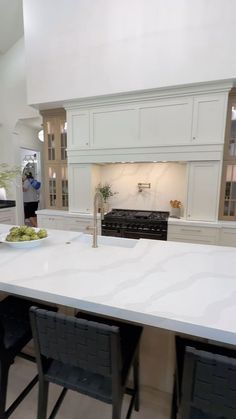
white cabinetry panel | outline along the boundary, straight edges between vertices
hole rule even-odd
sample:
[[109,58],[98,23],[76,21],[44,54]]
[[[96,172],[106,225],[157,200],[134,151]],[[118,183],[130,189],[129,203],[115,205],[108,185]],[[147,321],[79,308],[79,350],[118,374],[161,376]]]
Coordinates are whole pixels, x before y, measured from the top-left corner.
[[[77,231],[82,232],[88,234],[93,234],[93,220],[92,216],[88,217],[81,215],[76,216],[73,214],[67,213],[63,216],[58,214],[52,215],[46,214],[40,214],[40,210],[37,214],[38,226],[39,228],[53,229],[71,231]],[[98,215],[98,234],[101,234],[101,223]]]
[[[150,161],[152,157],[152,151],[158,153],[177,153],[181,160],[181,153],[193,153],[214,152],[217,158],[223,144],[229,86],[219,87],[215,85],[203,88],[198,92],[196,88],[176,89],[147,94],[143,93],[128,96],[122,95],[110,98],[100,98],[79,102],[77,109],[75,103],[71,104],[72,108],[68,107],[68,145],[69,157],[73,157],[73,162],[91,162],[89,156],[97,157],[97,161],[102,161],[103,149],[115,161],[125,160],[124,154],[129,147],[129,160],[135,160],[135,155],[147,154],[146,161]],[[75,150],[81,150],[83,156],[76,154]],[[135,154],[132,158],[132,148]],[[191,160],[197,161],[198,157]]]
[[71,111],[67,113],[68,125],[68,143],[69,147],[88,148],[89,148],[90,135],[89,128],[89,112],[87,111]]
[[199,143],[209,144],[216,143],[224,143],[224,136],[226,117],[226,99],[225,94],[210,94],[208,95],[200,95],[194,97],[193,129],[192,136],[194,142]]
[[16,220],[15,219],[15,208],[8,208],[0,210],[0,224],[8,224],[10,225],[15,224]]
[[91,113],[92,148],[106,148],[133,147],[137,146],[138,128],[138,110],[134,107],[127,107],[104,109],[92,110]]
[[183,97],[185,98],[167,99],[145,104],[139,108],[140,116],[140,145],[145,146],[172,145],[190,143],[191,139],[192,117],[192,113],[193,101],[191,97]]
[[213,221],[217,219],[218,209],[219,184],[220,176],[220,170],[221,166],[219,161],[211,161],[209,162],[193,162],[189,163],[188,195],[187,202],[187,219],[192,220],[198,220]]
[[65,227],[64,218],[62,217],[54,216],[56,217],[50,216],[46,216],[37,214],[37,223],[39,228],[46,228],[60,230],[67,230]]
[[236,247],[236,229],[234,228],[221,228],[220,233],[219,241],[219,245],[225,246],[229,246]]
[[180,226],[168,224],[168,240],[173,241],[194,243],[205,244],[217,244],[218,238],[218,229],[213,227],[185,226]]
[[81,211],[86,211],[90,208],[92,208],[92,196],[93,192],[91,186],[91,178],[92,172],[91,165],[86,164],[82,165],[73,165],[73,164],[69,166],[68,174],[69,182],[69,207],[71,212],[76,212],[80,207]]

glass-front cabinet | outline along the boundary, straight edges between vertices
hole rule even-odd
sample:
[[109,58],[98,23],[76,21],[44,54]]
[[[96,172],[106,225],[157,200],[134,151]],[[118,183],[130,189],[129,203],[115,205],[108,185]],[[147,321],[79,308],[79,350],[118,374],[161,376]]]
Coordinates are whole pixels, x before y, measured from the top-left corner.
[[46,207],[49,209],[60,209],[68,210],[68,180],[67,157],[67,132],[66,113],[64,109],[52,109],[54,110],[40,111],[43,117],[44,135],[44,157],[45,179],[45,195]]
[[224,154],[223,168],[222,177],[221,192],[221,196],[219,218],[225,220],[236,220],[236,90],[233,89],[229,97],[229,102],[227,118],[226,131]]

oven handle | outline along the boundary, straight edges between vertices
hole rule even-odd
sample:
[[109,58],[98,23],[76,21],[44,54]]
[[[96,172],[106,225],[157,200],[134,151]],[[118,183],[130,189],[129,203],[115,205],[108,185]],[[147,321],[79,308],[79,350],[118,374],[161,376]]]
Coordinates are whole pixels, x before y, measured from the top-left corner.
[[139,239],[141,238],[145,239],[158,240],[167,240],[167,234],[159,233],[160,234],[150,233],[134,232],[130,232],[124,231],[122,237],[127,238]]

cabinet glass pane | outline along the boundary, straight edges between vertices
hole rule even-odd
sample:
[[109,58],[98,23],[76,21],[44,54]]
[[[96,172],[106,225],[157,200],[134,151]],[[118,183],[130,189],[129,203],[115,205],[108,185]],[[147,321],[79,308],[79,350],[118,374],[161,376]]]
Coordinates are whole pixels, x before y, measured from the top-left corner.
[[47,124],[47,135],[48,153],[48,160],[55,160],[55,146],[56,146],[55,142],[54,125],[52,122],[53,121],[48,121]]
[[224,216],[236,216],[236,165],[230,165],[232,164],[228,165],[227,164],[226,177],[225,189],[224,204]]
[[60,140],[61,156],[61,160],[66,160],[67,158],[67,126],[66,122],[62,122],[60,125]]
[[231,108],[231,126],[229,142],[229,147],[228,151],[230,156],[236,156],[236,105],[233,105]]
[[56,207],[56,176],[56,172],[53,168],[49,167],[48,179],[49,193],[49,203],[51,207]]
[[45,171],[45,187],[47,208],[68,210],[68,180],[67,171],[64,169],[67,165],[67,133],[66,112],[62,109],[56,109],[43,112],[43,117],[45,137],[44,147],[45,163],[44,167]]
[[61,191],[62,189],[61,202],[62,208],[68,208],[68,180],[67,167],[62,167],[61,170]]

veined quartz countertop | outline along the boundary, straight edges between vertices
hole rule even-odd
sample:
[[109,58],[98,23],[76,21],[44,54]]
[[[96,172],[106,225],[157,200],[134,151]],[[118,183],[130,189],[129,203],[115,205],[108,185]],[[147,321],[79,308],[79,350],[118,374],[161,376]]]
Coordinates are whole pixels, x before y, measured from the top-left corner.
[[73,217],[78,218],[76,217],[87,218],[93,218],[93,214],[90,212],[72,212],[61,210],[41,209],[43,210],[38,210],[37,209],[36,214],[40,215],[53,216],[59,217],[57,216],[64,217],[68,217],[72,218]]
[[[194,220],[189,220],[182,218],[176,218],[170,216],[168,219],[168,224],[170,225],[191,226],[202,227],[223,228],[221,227],[228,228],[236,228],[236,221],[226,221],[218,220],[214,221]],[[81,218],[93,218],[93,214],[90,212],[70,212],[61,210],[44,209],[36,211],[39,216],[40,215],[60,217]]]
[[[107,241],[111,240],[113,245],[100,244],[95,250],[78,232],[50,230],[48,240],[43,241],[39,247],[28,249],[16,249],[0,243],[0,290],[20,295],[52,302],[157,327],[236,345],[236,248],[163,241],[147,240],[132,241],[132,247],[123,247],[114,245],[116,238],[106,238]],[[0,225],[0,232],[7,232],[10,226]],[[116,244],[126,244],[125,239],[119,239]]]
[[181,225],[186,227],[189,226],[203,227],[222,228],[236,228],[236,221],[224,221],[220,220],[214,221],[192,220],[188,220],[181,218],[169,217],[168,220],[168,224],[171,225]]

